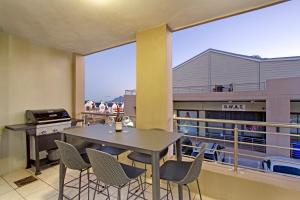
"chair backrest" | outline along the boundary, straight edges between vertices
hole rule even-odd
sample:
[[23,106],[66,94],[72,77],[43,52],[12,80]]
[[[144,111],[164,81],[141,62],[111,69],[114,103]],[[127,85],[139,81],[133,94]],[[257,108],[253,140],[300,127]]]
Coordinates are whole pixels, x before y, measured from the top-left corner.
[[104,152],[93,149],[87,148],[87,153],[89,158],[95,175],[96,175],[97,179],[107,185],[118,186],[122,186],[130,181],[130,178],[127,176],[119,162],[116,159],[116,158],[111,155]]
[[204,153],[207,147],[207,144],[202,144],[201,146],[198,154],[191,165],[189,170],[185,177],[180,181],[177,183],[183,185],[188,184],[196,180],[200,174],[202,166],[202,164],[204,157]]
[[90,165],[84,161],[77,149],[72,145],[63,141],[55,140],[56,145],[57,145],[59,150],[60,158],[64,165],[68,168],[76,170],[80,170],[88,168]]

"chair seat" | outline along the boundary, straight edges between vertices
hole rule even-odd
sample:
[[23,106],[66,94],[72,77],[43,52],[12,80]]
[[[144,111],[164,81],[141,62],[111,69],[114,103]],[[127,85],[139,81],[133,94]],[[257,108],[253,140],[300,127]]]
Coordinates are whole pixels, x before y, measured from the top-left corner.
[[133,161],[147,164],[152,164],[152,160],[151,155],[143,153],[136,152],[132,152],[127,156],[128,158],[129,159]]
[[117,156],[127,151],[128,150],[120,148],[108,146],[103,146],[99,148],[96,149],[101,151],[107,153],[111,155]]
[[187,174],[192,164],[192,162],[188,162],[180,161],[168,160],[170,161],[167,161],[161,166],[160,171],[160,178],[163,180],[171,181],[172,182],[176,182],[174,183],[181,181]]
[[121,163],[120,163],[123,169],[127,176],[131,179],[135,179],[142,175],[142,174],[146,172],[146,170],[144,169],[139,168],[128,165]]

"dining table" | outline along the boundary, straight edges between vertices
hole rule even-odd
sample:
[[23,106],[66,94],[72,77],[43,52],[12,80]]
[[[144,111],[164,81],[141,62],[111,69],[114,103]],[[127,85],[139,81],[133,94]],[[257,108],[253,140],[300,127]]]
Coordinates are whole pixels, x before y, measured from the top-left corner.
[[[182,160],[181,145],[183,134],[180,133],[155,129],[141,129],[137,128],[123,127],[123,130],[120,132],[116,132],[114,126],[110,126],[101,124],[96,125],[72,128],[64,130],[61,135],[61,140],[66,141],[66,138],[73,137],[79,138],[85,141],[97,144],[106,145],[126,149],[137,152],[144,153],[151,155],[152,159],[152,200],[159,200],[160,198],[160,152],[169,147],[170,145],[175,144],[176,154],[176,160]],[[64,180],[66,169],[61,160],[60,162],[59,177],[59,200],[63,199]],[[181,200],[183,199],[183,191],[182,186],[178,186],[178,198]]]

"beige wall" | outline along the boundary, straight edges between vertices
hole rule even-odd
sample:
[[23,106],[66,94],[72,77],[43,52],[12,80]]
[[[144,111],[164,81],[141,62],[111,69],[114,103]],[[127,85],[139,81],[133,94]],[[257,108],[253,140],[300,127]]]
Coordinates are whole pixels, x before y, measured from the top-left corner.
[[3,129],[4,126],[10,124],[24,123],[24,110],[29,109],[58,108],[65,108],[72,114],[72,54],[62,51],[34,44],[27,40],[0,32],[0,92],[1,96],[0,101],[0,145],[1,149],[0,156],[0,174],[17,169],[25,167],[25,158],[26,154],[25,141],[25,134],[21,132],[10,132]]

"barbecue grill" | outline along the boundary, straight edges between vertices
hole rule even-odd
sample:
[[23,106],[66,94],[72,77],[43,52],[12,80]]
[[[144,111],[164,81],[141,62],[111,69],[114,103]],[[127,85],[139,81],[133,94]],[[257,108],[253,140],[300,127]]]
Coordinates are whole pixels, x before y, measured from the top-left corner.
[[47,109],[45,110],[27,110],[25,113],[26,119],[26,123],[31,125],[31,129],[26,130],[27,134],[27,167],[31,167],[31,165],[34,165],[36,170],[36,174],[40,174],[40,169],[41,165],[56,163],[58,159],[56,149],[57,147],[53,140],[60,140],[60,133],[66,128],[71,128],[71,117],[65,109]]

